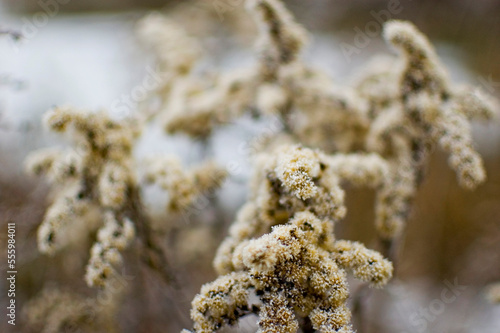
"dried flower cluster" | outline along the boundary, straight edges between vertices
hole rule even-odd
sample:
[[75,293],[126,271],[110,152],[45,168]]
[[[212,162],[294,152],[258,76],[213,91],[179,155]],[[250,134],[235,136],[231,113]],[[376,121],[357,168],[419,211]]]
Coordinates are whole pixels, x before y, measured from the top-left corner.
[[241,242],[235,250],[232,263],[236,271],[220,277],[215,281],[205,285],[193,301],[192,317],[195,322],[195,332],[212,332],[224,325],[233,323],[240,317],[252,311],[249,305],[249,293],[254,293],[260,300],[258,311],[261,332],[295,332],[298,328],[298,321],[296,315],[310,318],[314,328],[323,332],[352,332],[350,324],[350,312],[345,303],[348,296],[345,270],[351,270],[357,278],[377,286],[385,284],[391,276],[393,266],[377,252],[366,249],[362,244],[345,241],[335,241],[333,234],[333,221],[326,219],[320,220],[311,212],[305,211],[296,214],[287,224],[273,227],[271,232],[255,239]]
[[[309,67],[299,56],[307,40],[306,33],[279,0],[247,0],[247,8],[259,28],[256,63],[253,67],[208,75],[200,74],[192,70],[171,80],[167,94],[161,93],[163,119],[168,133],[182,132],[194,137],[205,138],[215,129],[246,113],[259,117],[278,116],[283,126],[254,157],[255,169],[249,200],[240,210],[226,240],[220,246],[213,263],[221,278],[204,286],[193,302],[192,316],[195,332],[211,332],[252,311],[260,316],[259,326],[262,332],[296,332],[299,326],[297,318],[309,317],[314,328],[323,332],[350,331],[349,312],[344,306],[348,294],[343,269],[351,269],[357,277],[377,285],[385,284],[391,275],[392,267],[379,253],[365,249],[361,244],[335,240],[332,226],[346,215],[342,181],[369,186],[376,191],[376,226],[381,240],[390,243],[402,233],[431,152],[437,147],[448,153],[450,167],[455,171],[460,185],[472,190],[486,179],[481,157],[473,148],[469,120],[490,119],[494,114],[494,103],[477,88],[452,85],[429,40],[409,22],[391,21],[384,25],[384,39],[400,53],[398,57],[377,58],[359,73],[348,87],[337,85],[320,71]],[[165,39],[149,39],[154,49],[168,49],[157,44],[167,41],[169,32],[164,31]],[[253,292],[260,298],[260,306],[251,305],[248,300]],[[146,19],[145,25],[159,25],[154,31],[160,31],[159,21]],[[192,40],[184,35],[182,44],[192,48]]]
[[[115,274],[122,262],[122,253],[134,240],[138,236],[144,248],[144,259],[150,266],[161,271],[167,269],[161,248],[153,240],[147,215],[141,199],[140,188],[136,179],[133,146],[140,133],[141,120],[129,118],[118,121],[111,119],[105,112],[93,113],[74,110],[70,108],[57,108],[46,115],[46,122],[49,128],[56,132],[71,132],[75,141],[73,150],[61,151],[52,149],[35,152],[27,158],[27,168],[37,175],[45,173],[56,189],[54,203],[50,206],[38,231],[38,241],[40,250],[45,253],[52,254],[72,240],[69,234],[82,233],[74,229],[86,224],[89,230],[93,221],[101,221],[95,243],[92,247],[86,278],[88,285],[104,287],[111,276]],[[166,165],[161,158],[156,158],[148,172],[148,181],[153,182],[158,181],[169,192],[171,199],[168,208],[177,211],[188,208],[192,202],[206,191],[219,187],[227,174],[211,162],[191,172],[185,172],[177,162],[170,160]],[[97,216],[85,217],[92,212],[97,212]]]
[[[433,49],[426,38],[411,23],[396,21],[385,24],[383,37],[403,55],[402,67],[393,74],[377,75],[378,80],[373,80],[378,85],[388,84],[387,79],[397,81],[397,89],[389,92],[383,107],[379,105],[366,141],[368,149],[387,157],[391,161],[393,178],[377,201],[387,203],[377,207],[377,226],[383,237],[390,238],[400,233],[409,210],[411,202],[430,152],[438,144],[449,156],[449,164],[456,173],[461,187],[472,189],[485,180],[485,173],[480,156],[472,147],[472,143],[469,119],[490,119],[493,115],[493,103],[477,89],[452,87]],[[369,84],[365,81],[374,78],[369,76],[362,83],[365,90]],[[378,90],[371,86],[372,93]]]
[[[255,187],[251,197],[256,201],[249,201],[241,210],[229,236],[220,247],[215,262],[218,272],[224,275],[212,283],[205,285],[193,302],[192,316],[196,332],[211,332],[223,324],[232,324],[237,317],[248,313],[248,295],[251,289],[260,299],[262,304],[258,312],[260,319],[259,324],[262,332],[271,332],[280,328],[282,332],[295,332],[298,326],[294,312],[303,317],[309,316],[315,329],[326,331],[337,330],[350,331],[349,319],[350,313],[345,304],[348,294],[345,276],[345,269],[352,270],[357,278],[377,286],[385,284],[392,276],[392,265],[377,252],[366,249],[362,244],[345,241],[336,241],[333,232],[334,223],[345,215],[344,194],[338,183],[344,178],[355,183],[377,186],[386,174],[386,166],[382,160],[374,156],[336,156],[329,158],[311,150],[299,147],[289,147],[265,167],[260,177],[259,187]],[[235,287],[249,289],[237,294],[238,298],[233,303],[232,292]],[[222,295],[228,295],[222,305],[219,299]],[[273,160],[267,155],[266,161]],[[226,302],[234,306],[228,308]]]
[[86,298],[77,294],[67,291],[46,289],[36,298],[30,301],[25,308],[25,313],[28,321],[32,327],[37,329],[38,332],[45,333],[72,332],[85,330],[95,332],[115,332],[112,318],[116,314],[117,300],[120,295],[117,289],[116,294],[104,296],[96,298]]
[[275,135],[279,137],[285,136],[292,142],[322,149],[329,153],[366,151],[377,153],[391,165],[390,179],[378,194],[376,226],[383,238],[391,239],[401,233],[430,152],[438,145],[449,154],[450,166],[456,171],[459,182],[464,188],[472,189],[485,180],[485,175],[481,159],[472,146],[469,119],[490,119],[494,113],[494,103],[477,88],[452,85],[429,42],[410,22],[390,21],[384,27],[384,36],[388,43],[400,51],[400,58],[379,58],[357,75],[352,86],[346,87],[339,86],[319,71],[309,67],[300,60],[300,52],[306,41],[305,33],[279,1],[254,1],[247,1],[249,11],[259,26],[258,60],[255,68],[245,69],[205,77],[193,73],[174,82],[168,97],[162,96],[171,103],[163,106],[168,132],[184,132],[195,137],[205,137],[213,131],[215,125],[222,125],[246,112],[259,116],[276,115],[282,120],[284,131]]
[[83,216],[94,208],[99,208],[103,224],[98,233],[96,242],[91,250],[91,256],[87,270],[86,279],[89,285],[104,285],[116,266],[120,265],[122,258],[120,253],[132,242],[135,236],[135,224],[133,214],[130,210],[133,205],[129,194],[135,190],[135,179],[132,168],[133,159],[131,153],[134,140],[138,134],[132,123],[120,123],[113,121],[104,113],[85,113],[66,108],[58,108],[48,113],[45,120],[50,129],[57,132],[65,132],[71,127],[77,140],[75,149],[68,152],[51,150],[37,152],[28,157],[27,166],[34,174],[47,174],[49,179],[59,186],[53,203],[49,208],[38,231],[38,241],[40,250],[45,253],[52,254],[66,244],[69,239],[68,235]]
[[196,199],[206,193],[208,193],[221,186],[227,176],[227,172],[219,167],[214,162],[209,162],[190,170],[186,171],[179,160],[172,156],[168,157],[161,157],[155,158],[147,168],[146,179],[147,183],[156,183],[170,194],[167,211],[174,212],[184,211],[189,208]]
[[[300,52],[307,39],[305,33],[279,1],[254,1],[247,1],[249,11],[259,26],[258,59],[256,67],[207,76],[192,73],[174,80],[168,94],[159,95],[167,102],[162,107],[167,130],[171,133],[184,132],[195,137],[205,137],[211,133],[216,125],[223,125],[246,112],[262,117],[273,115],[280,117],[285,131],[276,134],[277,138],[286,136],[288,141],[322,149],[329,153],[366,151],[377,153],[387,161],[392,169],[389,179],[378,193],[376,225],[382,238],[391,239],[400,234],[410,210],[412,200],[422,176],[429,153],[438,146],[448,153],[450,166],[456,171],[459,182],[464,188],[473,189],[486,178],[480,155],[473,149],[469,121],[473,119],[490,119],[494,113],[494,103],[477,88],[452,85],[429,42],[410,22],[390,21],[384,27],[384,36],[388,43],[400,51],[400,58],[378,58],[354,78],[353,86],[345,87],[339,86],[319,71],[309,67],[300,60]],[[192,45],[192,40],[187,39],[180,44]],[[154,19],[148,25],[159,24]],[[161,42],[157,39],[153,44]]]
[[[375,286],[385,285],[392,275],[392,264],[379,253],[365,248],[362,244],[348,241],[336,241],[333,233],[334,223],[345,215],[344,192],[339,185],[343,179],[358,185],[379,187],[387,175],[388,167],[382,159],[375,155],[342,155],[326,156],[320,152],[296,146],[288,146],[276,154],[264,154],[257,159],[263,164],[258,166],[250,201],[241,209],[228,237],[220,247],[215,260],[215,267],[222,276],[215,281],[204,286],[200,294],[193,301],[192,317],[195,322],[195,332],[211,332],[225,324],[233,324],[235,320],[249,312],[249,293],[255,293],[261,301],[258,312],[260,329],[264,332],[295,332],[298,326],[296,315],[310,318],[314,328],[326,332],[337,330],[350,332],[350,313],[345,303],[348,296],[345,270],[351,270],[356,277]],[[234,289],[239,291],[233,295]]]
[[263,154],[257,158],[256,173],[253,180],[253,186],[249,200],[241,209],[234,223],[229,230],[229,235],[219,248],[215,261],[215,267],[220,274],[228,273],[236,268],[232,265],[234,248],[243,241],[258,237],[270,231],[272,226],[286,223],[298,212],[309,211],[319,218],[327,218],[333,222],[341,220],[345,216],[346,210],[344,203],[344,192],[340,186],[341,180],[347,180],[354,184],[378,187],[387,176],[388,169],[386,163],[380,158],[375,155],[341,155],[327,156],[320,152],[298,146],[280,147],[281,152],[277,154]]

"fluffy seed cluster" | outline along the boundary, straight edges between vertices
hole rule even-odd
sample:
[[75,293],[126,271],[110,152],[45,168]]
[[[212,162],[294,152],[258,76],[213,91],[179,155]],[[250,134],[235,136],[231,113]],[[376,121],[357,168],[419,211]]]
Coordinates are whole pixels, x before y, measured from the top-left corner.
[[[154,269],[165,270],[165,264],[161,259],[161,249],[154,243],[149,224],[149,220],[142,203],[140,189],[135,176],[135,166],[133,154],[133,146],[140,133],[143,122],[137,119],[128,118],[120,120],[113,120],[104,112],[90,113],[63,107],[48,112],[45,119],[49,128],[56,132],[70,132],[75,141],[72,149],[65,151],[51,149],[34,152],[26,159],[27,168],[36,175],[45,174],[56,189],[54,201],[47,211],[44,219],[38,230],[38,240],[39,248],[43,253],[52,254],[72,241],[70,235],[82,232],[77,227],[87,226],[87,231],[93,227],[91,221],[102,221],[95,242],[90,251],[91,256],[87,267],[86,280],[88,285],[93,286],[105,287],[110,278],[117,273],[116,269],[120,267],[123,259],[121,254],[138,236],[147,254],[143,257]],[[191,172],[185,172],[179,162],[164,163],[165,158],[158,157],[152,161],[147,177],[150,182],[158,181],[171,195],[169,207],[178,211],[185,209],[199,196],[220,186],[225,178],[225,173],[211,162]],[[97,216],[86,216],[97,212]]]
[[[387,177],[388,167],[384,160],[374,154],[366,155],[330,155],[298,146],[281,146],[276,152],[261,155],[258,160],[262,165],[258,168],[250,201],[240,210],[236,222],[232,225],[229,235],[219,248],[215,260],[215,267],[222,277],[202,287],[201,293],[193,300],[191,313],[196,332],[212,332],[226,324],[233,324],[240,317],[251,312],[259,314],[259,325],[262,332],[296,332],[299,318],[309,317],[315,329],[325,332],[340,330],[351,333],[350,313],[345,303],[349,294],[346,281],[346,270],[351,271],[356,277],[377,287],[385,284],[392,277],[392,264],[376,251],[369,250],[359,243],[334,239],[334,223],[345,216],[344,193],[340,186],[342,181],[378,188]],[[255,306],[249,303],[250,295],[256,295],[261,302]]]
[[[327,218],[333,221],[339,221],[345,216],[346,210],[344,203],[345,194],[340,185],[342,181],[347,181],[355,185],[362,185],[373,188],[380,188],[387,177],[388,167],[384,160],[374,154],[352,154],[348,155],[338,154],[330,156],[323,153],[299,146],[279,146],[276,152],[262,153],[256,160],[256,172],[252,181],[254,185],[251,191],[249,200],[241,209],[238,214],[236,220],[230,228],[228,236],[219,247],[215,260],[215,267],[220,274],[224,274],[236,269],[233,265],[232,257],[235,247],[243,241],[260,236],[270,231],[272,226],[285,223],[297,213],[303,211],[309,211],[319,218]],[[302,159],[300,166],[307,165],[303,168],[297,167],[297,161]],[[347,167],[350,171],[346,172]]]
[[117,122],[108,117],[105,113],[87,113],[66,107],[50,110],[46,115],[45,121],[49,128],[56,132],[72,132],[75,142],[74,149],[67,151],[44,150],[33,153],[27,158],[27,168],[36,174],[46,174],[58,189],[55,195],[54,203],[50,206],[38,231],[39,249],[45,253],[52,254],[66,244],[69,239],[68,234],[75,228],[84,223],[85,213],[98,209],[104,224],[97,233],[97,240],[91,250],[91,256],[87,269],[86,280],[89,285],[104,286],[108,278],[115,272],[114,268],[120,265],[122,258],[120,253],[131,243],[135,236],[135,225],[130,209],[130,194],[136,187],[133,171],[132,149],[134,141],[140,133],[132,121]]
[[[485,173],[481,159],[472,146],[470,120],[492,118],[496,105],[478,89],[452,84],[428,39],[409,22],[391,21],[384,24],[384,40],[399,52],[396,57],[376,57],[347,86],[336,84],[322,72],[305,64],[300,55],[308,36],[279,0],[246,0],[246,7],[258,26],[257,59],[255,66],[203,76],[193,71],[173,81],[169,93],[163,95],[162,115],[169,133],[183,132],[195,137],[207,138],[215,128],[245,114],[264,119],[269,116],[280,118],[282,130],[275,133],[254,157],[255,169],[248,201],[241,209],[216,255],[214,265],[221,277],[204,287],[193,303],[192,314],[195,332],[211,332],[226,324],[235,323],[239,317],[250,312],[259,314],[261,332],[294,332],[299,328],[297,318],[309,317],[316,329],[324,332],[350,331],[348,310],[344,307],[346,295],[344,269],[349,268],[358,278],[376,285],[383,285],[391,275],[392,266],[377,253],[365,249],[361,244],[334,240],[333,223],[342,219],[346,213],[342,181],[370,187],[376,190],[375,223],[380,238],[389,243],[402,233],[430,154],[438,147],[448,154],[450,167],[456,172],[459,184],[471,190],[484,181]],[[304,219],[319,233],[309,237],[305,227],[298,222]],[[256,306],[247,303],[252,292],[259,296],[260,304]],[[302,271],[317,275],[322,284],[305,277]],[[309,295],[315,299],[316,306],[309,305]],[[321,230],[329,230],[328,238]]]
[[294,62],[307,40],[307,34],[303,27],[296,23],[294,18],[285,7],[281,1],[275,0],[248,0],[247,7],[254,17],[260,32],[257,42],[257,48],[259,53],[260,63],[260,70],[263,77],[268,80],[275,80],[279,74],[280,67]]
[[[305,30],[295,22],[293,18],[280,1],[275,0],[269,1],[247,1],[247,6],[258,24],[261,32],[257,45],[259,63],[248,68],[241,68],[225,73],[200,74],[193,70],[193,65],[182,75],[172,74],[167,89],[163,89],[156,94],[161,103],[160,110],[167,133],[185,133],[197,138],[204,138],[211,134],[216,126],[226,124],[246,113],[272,114],[284,112],[288,104],[288,94],[281,86],[276,84],[283,69],[295,64],[306,39]],[[164,23],[161,28],[159,19],[147,17],[141,27],[158,26],[154,29],[141,29],[141,34],[152,35],[151,30],[161,33],[165,36],[161,38],[153,36],[144,38],[156,53],[158,58],[173,57],[161,54],[176,54],[180,51],[172,51],[184,47],[191,48],[191,38],[185,35],[174,43],[170,37],[171,32],[164,28]]]
[[172,212],[184,211],[190,207],[196,199],[215,190],[220,187],[227,177],[227,171],[221,168],[212,162],[206,163],[187,171],[185,169],[177,157],[162,157],[155,158],[147,168],[146,179],[147,183],[155,183],[167,191],[168,191],[170,199],[167,205],[167,211]]
[[[385,203],[377,212],[377,225],[383,237],[390,238],[400,233],[411,205],[410,205],[430,153],[437,145],[449,155],[449,165],[456,173],[461,186],[468,189],[473,189],[485,180],[485,173],[480,155],[473,149],[469,119],[489,119],[493,117],[494,103],[477,89],[469,87],[456,87],[451,84],[430,43],[410,22],[392,21],[384,25],[384,39],[399,51],[402,57],[399,66],[392,66],[382,70],[389,62],[381,63],[376,72],[367,71],[365,78],[359,81],[360,86],[371,95],[384,90],[383,98],[372,105],[378,106],[366,142],[367,149],[379,153],[391,161],[393,181],[389,182],[377,200]],[[395,88],[385,89],[384,85],[395,87],[388,81],[397,82]]]
[[[305,32],[279,0],[247,0],[247,9],[259,28],[256,63],[253,67],[204,77],[193,73],[172,83],[172,89],[168,95],[161,95],[169,102],[164,105],[163,112],[168,132],[184,132],[196,137],[207,137],[214,129],[247,112],[257,117],[278,116],[284,128],[270,140],[278,141],[284,137],[289,142],[321,149],[327,153],[376,153],[389,163],[390,175],[377,196],[375,223],[381,237],[390,240],[401,234],[410,211],[413,199],[423,175],[430,154],[437,146],[449,154],[449,165],[456,173],[460,186],[472,190],[486,179],[482,161],[472,144],[470,121],[476,119],[483,120],[493,118],[496,103],[476,88],[456,85],[450,81],[431,44],[410,22],[390,21],[384,24],[384,39],[399,52],[398,57],[376,57],[359,73],[355,75],[350,86],[338,85],[320,71],[305,64],[299,55],[307,40]],[[285,181],[298,181],[309,166],[300,164],[305,161],[298,161],[288,166],[299,171],[279,169],[278,171],[289,175]],[[313,195],[311,180],[301,183],[305,187],[294,189],[299,197]]]
[[[345,303],[349,295],[346,278],[346,270],[352,271],[357,278],[368,282],[373,286],[382,286],[392,277],[392,264],[383,258],[380,253],[367,249],[361,244],[355,242],[334,240],[333,221],[326,219],[318,219],[313,213],[306,211],[298,213],[286,224],[273,227],[271,232],[260,237],[242,242],[236,248],[232,258],[233,266],[238,270],[222,276],[213,282],[205,285],[193,301],[191,315],[195,323],[194,327],[195,331],[204,333],[213,332],[226,324],[232,324],[240,317],[251,312],[259,314],[260,332],[297,332],[299,318],[309,317],[314,329],[323,332],[353,332],[350,323],[351,314]],[[259,300],[258,305],[250,305],[249,294],[255,295]]]
[[29,302],[24,309],[27,321],[31,327],[36,328],[37,332],[46,333],[53,333],[78,331],[93,332],[114,332],[114,329],[112,316],[115,315],[116,299],[119,294],[109,295],[105,298],[87,298],[68,291],[63,291],[56,289],[45,289],[34,299]]

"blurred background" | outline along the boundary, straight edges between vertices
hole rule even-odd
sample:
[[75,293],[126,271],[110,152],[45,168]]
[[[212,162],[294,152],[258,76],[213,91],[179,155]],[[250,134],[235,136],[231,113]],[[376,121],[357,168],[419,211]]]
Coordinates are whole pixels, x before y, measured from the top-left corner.
[[[0,29],[20,32],[24,37],[19,40],[3,35],[0,39],[0,244],[5,249],[7,223],[13,221],[17,224],[18,275],[16,299],[20,307],[45,288],[56,286],[86,295],[93,295],[82,281],[92,238],[52,258],[41,255],[36,250],[36,230],[50,201],[49,188],[44,182],[27,177],[23,170],[23,161],[29,151],[51,145],[64,145],[63,138],[47,133],[41,125],[41,115],[52,106],[69,104],[82,109],[112,109],[114,104],[140,83],[154,64],[135,33],[136,21],[154,9],[169,15],[200,40],[206,51],[205,68],[229,69],[252,63],[255,27],[245,14],[243,0],[170,1],[164,0],[2,0],[0,4]],[[476,146],[484,159],[489,180],[472,193],[459,188],[442,152],[434,152],[407,228],[407,235],[401,245],[398,275],[386,289],[370,293],[366,300],[365,320],[359,332],[500,332],[500,309],[488,303],[484,296],[485,286],[500,279],[500,124],[498,119],[491,123],[473,125]],[[378,34],[359,47],[368,24],[394,18],[411,20],[429,37],[454,81],[478,86],[500,99],[500,0],[444,0],[399,1],[359,0],[287,1],[290,9],[311,32],[312,39],[305,55],[309,63],[322,68],[336,80],[342,82],[374,54],[391,52]],[[151,189],[146,190],[147,202],[165,239],[164,245],[178,279],[183,282],[182,290],[163,285],[158,278],[131,264],[125,268],[133,283],[117,318],[121,332],[177,332],[190,327],[189,304],[202,284],[213,280],[216,276],[211,266],[214,252],[245,199],[250,162],[238,147],[258,135],[263,124],[242,123],[222,129],[211,141],[214,156],[222,165],[235,160],[242,166],[239,174],[231,178],[213,201],[212,208],[203,210],[188,222],[162,215],[165,195]],[[363,190],[347,189],[348,218],[337,227],[337,237],[361,241],[370,247],[376,247],[373,224],[373,193]],[[137,151],[138,160],[155,153],[170,153],[180,155],[185,163],[195,165],[201,159],[202,145],[182,137],[168,137],[154,123],[142,138]],[[415,322],[415,314],[430,307],[454,281],[465,287],[458,297],[427,320],[425,330]],[[14,331],[1,315],[0,332],[39,332],[40,328],[27,326],[19,307],[17,325]],[[0,288],[1,309],[6,304],[5,259],[2,254]],[[249,318],[239,331],[256,331]],[[347,54],[341,45],[357,46],[358,52]]]

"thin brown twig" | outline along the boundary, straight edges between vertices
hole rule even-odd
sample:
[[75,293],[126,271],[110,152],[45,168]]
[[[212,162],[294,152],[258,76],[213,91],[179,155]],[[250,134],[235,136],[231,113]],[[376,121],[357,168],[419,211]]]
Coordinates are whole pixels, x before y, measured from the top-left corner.
[[171,272],[169,263],[163,249],[159,246],[154,238],[153,233],[151,229],[149,217],[144,212],[143,205],[140,197],[138,188],[130,188],[130,204],[128,213],[136,225],[139,238],[142,244],[141,253],[141,259],[146,265],[159,274],[163,281],[168,284],[178,285],[174,276]]

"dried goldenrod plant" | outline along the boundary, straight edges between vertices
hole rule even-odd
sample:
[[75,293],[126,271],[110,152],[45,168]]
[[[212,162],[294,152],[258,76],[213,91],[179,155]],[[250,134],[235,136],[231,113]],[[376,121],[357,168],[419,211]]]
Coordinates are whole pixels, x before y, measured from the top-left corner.
[[[357,278],[369,282],[375,286],[382,286],[390,279],[392,272],[392,265],[377,252],[365,248],[362,244],[348,241],[335,241],[333,231],[333,222],[328,219],[321,220],[308,210],[297,214],[286,224],[273,227],[271,232],[260,237],[240,243],[234,252],[232,260],[235,270],[202,287],[201,293],[193,299],[191,315],[195,323],[195,332],[213,332],[225,324],[232,324],[240,317],[254,311],[259,315],[259,324],[261,332],[296,332],[299,326],[297,316],[308,317],[314,328],[323,332],[351,332],[350,319],[350,312],[346,305],[348,294],[345,270],[351,270]],[[259,307],[249,307],[249,293],[254,293],[261,302]]]
[[[136,179],[133,153],[133,145],[140,133],[140,121],[131,118],[120,121],[112,120],[105,112],[93,113],[85,112],[63,107],[48,112],[45,121],[51,130],[58,132],[72,131],[75,142],[74,150],[60,151],[52,149],[35,152],[27,158],[27,168],[35,174],[46,174],[48,178],[56,187],[57,191],[54,203],[50,206],[38,231],[38,242],[41,252],[52,254],[66,244],[69,238],[67,234],[75,224],[86,224],[85,216],[88,211],[97,210],[100,217],[101,223],[87,269],[86,280],[89,286],[104,286],[108,277],[115,273],[122,260],[121,252],[131,244],[136,237],[141,241],[146,263],[163,274],[165,279],[169,281],[165,260],[161,249],[152,237],[150,222],[141,199],[141,190]],[[211,162],[193,171],[185,172],[177,160],[156,158],[150,166],[147,176],[149,182],[159,182],[163,188],[169,191],[171,199],[168,207],[171,212],[188,208],[198,195],[202,195],[206,191],[221,185],[226,173]]]
[[[46,113],[45,121],[50,130],[57,132],[68,132],[74,140],[73,148],[66,150],[46,149],[32,153],[27,159],[26,164],[28,170],[36,175],[44,174],[53,185],[54,198],[38,230],[38,245],[41,252],[51,255],[69,244],[77,237],[84,237],[97,227],[96,241],[90,250],[90,257],[87,267],[85,279],[89,286],[100,288],[100,295],[118,293],[110,290],[120,276],[119,272],[123,262],[122,252],[135,242],[143,262],[155,271],[168,283],[172,283],[173,274],[169,270],[168,263],[160,242],[154,236],[150,219],[143,203],[140,185],[136,178],[137,164],[133,155],[133,147],[143,125],[140,119],[113,120],[105,112],[89,113],[67,107],[60,107]],[[167,159],[168,163],[158,156],[150,165],[147,175],[148,182],[159,182],[163,188],[169,191],[171,199],[167,206],[168,211],[173,213],[188,209],[197,197],[220,186],[227,173],[210,162],[194,170],[184,171],[177,160]],[[67,306],[68,316],[72,315],[71,308]]]
[[119,304],[119,300],[123,290],[115,290],[111,293],[107,291],[100,294],[96,297],[84,297],[78,294],[72,292],[55,289],[44,289],[38,297],[30,301],[24,309],[29,324],[39,332],[46,333],[71,332],[79,332],[83,331],[94,332],[117,332],[113,318],[117,314]]
[[[459,185],[472,190],[486,179],[481,157],[473,148],[469,121],[475,119],[492,119],[496,104],[477,88],[453,85],[429,42],[410,22],[390,21],[384,25],[384,39],[399,52],[397,57],[377,58],[357,75],[350,86],[339,86],[319,70],[309,67],[301,58],[300,53],[307,41],[307,34],[279,0],[247,0],[247,10],[258,26],[257,59],[255,66],[218,74],[202,75],[192,70],[170,76],[169,89],[158,96],[164,102],[160,110],[168,134],[181,132],[204,139],[219,127],[246,113],[263,118],[274,116],[280,119],[283,126],[254,157],[255,170],[248,202],[242,207],[215,257],[214,266],[220,276],[217,280],[202,287],[201,293],[193,300],[191,313],[195,332],[212,332],[251,312],[259,315],[260,332],[296,332],[306,318],[314,329],[323,332],[351,332],[350,313],[345,303],[349,293],[345,280],[345,270],[352,270],[355,276],[376,286],[385,285],[392,275],[392,264],[379,253],[365,248],[362,244],[334,240],[333,225],[342,220],[346,212],[342,182],[371,187],[376,191],[375,224],[386,256],[394,257],[391,250],[394,240],[401,236],[431,152],[438,147],[448,153],[450,167],[456,172]],[[156,17],[142,21],[143,31],[159,31],[171,23]],[[153,50],[167,49],[158,45],[173,37],[164,31],[165,39],[150,39]],[[193,49],[191,40],[184,36],[181,44]],[[254,295],[259,299],[257,306],[249,301]]]
[[[148,120],[160,117],[167,134],[183,133],[198,139],[208,139],[216,129],[248,114],[261,119],[278,118],[283,126],[253,156],[254,170],[247,202],[242,206],[215,256],[214,267],[220,277],[204,285],[192,303],[193,331],[199,333],[214,332],[226,325],[236,324],[241,317],[251,314],[258,315],[259,332],[292,332],[312,330],[323,332],[352,332],[351,315],[347,302],[350,293],[346,277],[348,273],[372,287],[383,287],[393,276],[395,254],[392,247],[403,232],[431,152],[438,147],[448,154],[450,167],[455,171],[459,185],[473,190],[487,178],[481,158],[473,146],[469,121],[492,119],[496,104],[477,88],[452,84],[428,39],[409,22],[389,21],[384,26],[383,38],[398,52],[397,56],[377,58],[355,76],[351,85],[342,86],[304,62],[300,54],[308,39],[307,33],[279,0],[246,0],[247,9],[258,27],[255,64],[246,68],[207,74],[194,70],[203,53],[200,45],[173,22],[159,14],[151,14],[139,22],[139,35],[154,53],[162,75],[162,82],[149,98],[159,106],[144,119],[113,119],[104,112],[88,113],[67,108],[58,108],[47,114],[46,123],[55,132],[70,132],[75,140],[73,151],[46,150],[30,156],[27,164],[34,174],[45,174],[56,190],[53,203],[48,210],[38,232],[40,251],[50,254],[70,243],[69,230],[77,225],[99,229],[91,250],[86,279],[88,285],[106,288],[108,279],[116,274],[123,260],[122,252],[136,242],[146,263],[170,280],[167,264],[161,247],[153,237],[149,218],[142,200],[140,183],[136,179],[137,165],[133,153],[134,144]],[[169,192],[168,213],[183,211],[200,195],[220,186],[228,172],[210,162],[186,172],[176,157],[158,157],[146,169],[146,182],[156,183]],[[334,225],[341,223],[347,212],[343,187],[346,183],[369,188],[375,192],[375,226],[383,247],[381,252],[368,249],[361,243],[336,239]],[[90,213],[97,222],[95,226],[84,220]],[[65,315],[68,320],[82,319]]]

